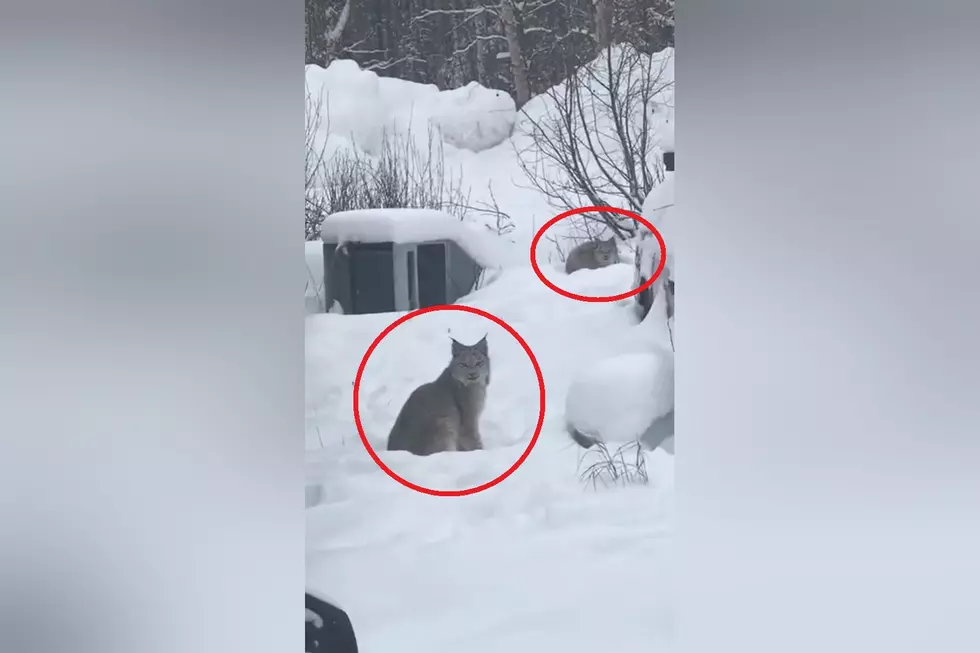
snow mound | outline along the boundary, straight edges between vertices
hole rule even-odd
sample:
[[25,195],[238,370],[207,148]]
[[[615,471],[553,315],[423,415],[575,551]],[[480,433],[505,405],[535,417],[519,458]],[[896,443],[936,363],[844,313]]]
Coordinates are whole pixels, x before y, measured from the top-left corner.
[[516,106],[510,95],[502,91],[488,89],[474,81],[464,87],[440,93],[430,121],[441,130],[443,141],[457,148],[478,152],[495,147],[509,138],[516,120]]
[[399,209],[369,209],[345,211],[332,214],[324,220],[321,226],[321,238],[328,242],[363,242],[367,243],[390,242],[401,244],[424,242],[436,240],[452,240],[462,247],[479,265],[485,268],[497,268],[503,265],[505,256],[496,238],[488,232],[484,232],[443,212],[430,209],[403,208]]
[[373,72],[360,70],[355,62],[347,60],[335,60],[326,69],[312,65],[307,66],[307,87],[315,103],[320,101],[321,139],[333,134],[347,139],[365,152],[376,155],[380,152],[383,139],[384,127],[389,118],[387,108],[381,100],[381,79]]
[[427,137],[431,129],[442,142],[455,148],[479,152],[500,144],[509,137],[516,119],[516,108],[512,98],[504,92],[488,89],[475,82],[461,88],[441,91],[435,86],[379,76],[373,72],[360,69],[357,63],[351,60],[338,59],[325,68],[311,64],[306,67],[307,88],[314,102],[322,101],[320,142],[332,135],[346,139],[368,154],[375,156],[380,153],[386,135],[403,135],[411,133],[417,138]]
[[655,420],[673,410],[674,390],[673,357],[667,352],[636,352],[614,356],[598,362],[588,371],[579,375],[572,384],[566,397],[565,416],[567,425],[586,435],[607,443],[625,443],[637,440]]

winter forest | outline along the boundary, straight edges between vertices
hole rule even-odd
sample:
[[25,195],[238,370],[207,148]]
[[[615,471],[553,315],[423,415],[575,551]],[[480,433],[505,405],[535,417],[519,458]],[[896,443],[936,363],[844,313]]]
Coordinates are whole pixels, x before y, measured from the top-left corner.
[[488,88],[506,91],[513,96],[518,109],[533,96],[556,84],[611,44],[628,44],[648,54],[673,45],[674,0],[306,0],[306,63],[325,66],[335,58],[353,59],[362,69],[409,81],[432,84],[445,91],[475,81]]

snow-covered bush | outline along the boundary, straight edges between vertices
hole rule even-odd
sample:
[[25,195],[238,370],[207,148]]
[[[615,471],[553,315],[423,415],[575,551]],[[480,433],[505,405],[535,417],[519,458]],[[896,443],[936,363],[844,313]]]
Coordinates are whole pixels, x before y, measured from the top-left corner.
[[[417,142],[410,133],[404,136],[395,134],[385,137],[378,156],[369,156],[354,148],[336,150],[332,156],[324,157],[319,178],[312,195],[316,198],[318,213],[322,218],[341,211],[382,208],[423,208],[444,211],[462,220],[470,208],[469,198],[459,170],[447,170],[441,148],[428,152],[417,149]],[[316,233],[308,230],[308,237],[315,237]]]
[[332,118],[317,101],[311,100],[307,103],[314,117],[308,117],[306,203],[306,236],[308,240],[318,238],[321,222],[331,214],[343,211],[380,208],[425,208],[445,211],[463,220],[470,205],[468,194],[464,188],[459,170],[447,170],[441,142],[432,138],[431,127],[427,142],[431,147],[425,148],[411,131],[381,133],[377,153],[373,155],[356,146],[321,140],[317,135],[322,120]]
[[381,77],[372,72],[360,70],[352,60],[334,60],[326,69],[307,65],[306,176],[306,239],[317,238],[323,218],[335,212],[379,208],[424,208],[445,211],[461,219],[471,210],[489,215],[498,228],[510,219],[493,202],[470,202],[470,190],[463,180],[461,165],[447,164],[446,149],[480,152],[509,138],[516,115],[513,100],[505,93],[484,88],[476,83],[450,91],[439,91],[436,87]]

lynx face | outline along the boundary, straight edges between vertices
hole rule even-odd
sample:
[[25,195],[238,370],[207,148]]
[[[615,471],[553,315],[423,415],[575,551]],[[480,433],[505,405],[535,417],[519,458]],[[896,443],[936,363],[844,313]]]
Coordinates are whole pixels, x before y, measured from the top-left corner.
[[490,374],[490,363],[486,336],[473,346],[461,344],[453,339],[452,343],[452,359],[450,365],[450,373],[457,382],[464,385],[471,385],[475,384],[488,385]]
[[596,262],[604,266],[619,262],[618,252],[614,237],[607,240],[598,242],[594,252]]

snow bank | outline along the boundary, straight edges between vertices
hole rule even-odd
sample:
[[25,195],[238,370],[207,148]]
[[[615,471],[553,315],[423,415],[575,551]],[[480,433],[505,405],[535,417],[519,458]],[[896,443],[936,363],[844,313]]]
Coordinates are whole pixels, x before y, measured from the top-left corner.
[[365,242],[369,243],[390,242],[402,244],[440,240],[453,240],[481,266],[490,269],[502,266],[504,255],[500,245],[492,234],[484,232],[445,213],[437,210],[407,208],[403,209],[368,209],[339,212],[326,217],[321,226],[321,237],[328,242]]
[[371,71],[361,70],[353,60],[334,60],[326,69],[316,65],[306,65],[307,88],[313,99],[322,98],[321,142],[332,135],[347,139],[368,154],[378,155],[386,134],[411,133],[418,138],[427,137],[430,127],[444,143],[453,147],[479,152],[500,144],[509,137],[516,118],[516,108],[512,98],[504,92],[488,89],[474,82],[463,88],[441,91],[437,87],[380,76]]

